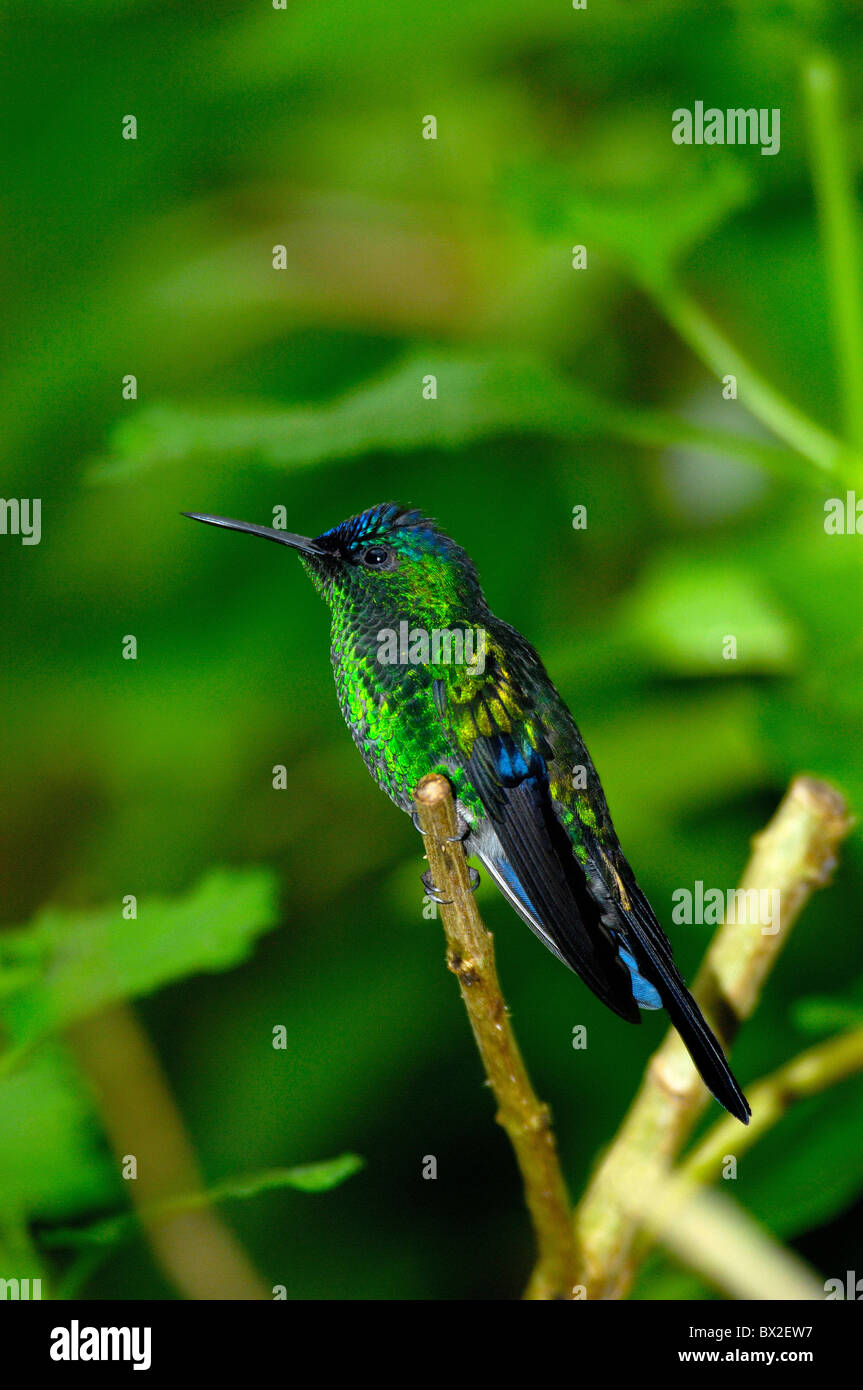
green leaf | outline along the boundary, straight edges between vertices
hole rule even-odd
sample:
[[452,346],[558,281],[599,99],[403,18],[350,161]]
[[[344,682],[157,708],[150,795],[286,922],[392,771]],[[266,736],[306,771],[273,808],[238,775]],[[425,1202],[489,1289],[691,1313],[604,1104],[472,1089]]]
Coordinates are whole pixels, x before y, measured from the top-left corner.
[[[154,467],[219,456],[235,467],[251,459],[278,468],[310,467],[372,453],[454,449],[484,438],[519,433],[569,439],[608,434],[636,443],[660,446],[678,444],[748,459],[772,470],[780,468],[786,452],[758,441],[703,428],[664,412],[631,409],[601,399],[531,357],[509,351],[447,351],[433,348],[417,351],[382,378],[365,383],[332,402],[313,407],[237,404],[161,405],[144,408],[114,429],[110,456],[91,465],[87,478],[92,482],[121,481]],[[430,375],[437,379],[437,399],[423,399],[423,380]]]
[[257,935],[275,925],[278,918],[276,882],[269,870],[213,870],[184,897],[143,899],[138,905],[136,921],[123,918],[121,904],[93,910],[44,909],[29,927],[4,933],[0,941],[0,979],[37,955],[42,966],[36,979],[19,981],[19,987],[0,999],[0,1015],[14,1048],[34,1042],[54,1030],[115,1001],[147,995],[166,984],[198,972],[228,970],[247,956]]
[[263,1170],[228,1179],[203,1192],[192,1193],[149,1205],[137,1213],[126,1212],[94,1223],[86,1228],[63,1228],[44,1233],[42,1244],[47,1248],[68,1247],[82,1248],[110,1246],[132,1235],[142,1217],[168,1216],[176,1213],[199,1209],[226,1200],[248,1199],[263,1192],[290,1188],[305,1192],[324,1192],[338,1186],[364,1167],[364,1160],[358,1155],[347,1153],[334,1158],[292,1168]]
[[323,1192],[339,1185],[364,1166],[364,1161],[359,1156],[348,1153],[333,1159],[296,1167],[288,1170],[275,1170],[257,1176],[240,1190],[238,1179],[234,1191],[230,1193],[220,1190],[220,1195],[249,1196],[266,1189],[285,1185],[307,1192]]
[[[570,384],[525,357],[502,353],[451,353],[431,350],[414,354],[381,379],[363,384],[335,401],[316,407],[254,407],[232,404],[201,408],[162,406],[145,409],[118,427],[112,439],[113,457],[93,469],[90,476],[98,480],[121,477],[158,464],[186,460],[202,454],[252,455],[258,461],[278,467],[310,466],[336,458],[343,459],[374,451],[452,448],[486,435],[517,430],[563,430],[572,435],[599,423],[595,407]],[[424,376],[436,376],[438,399],[425,400],[422,395]]]

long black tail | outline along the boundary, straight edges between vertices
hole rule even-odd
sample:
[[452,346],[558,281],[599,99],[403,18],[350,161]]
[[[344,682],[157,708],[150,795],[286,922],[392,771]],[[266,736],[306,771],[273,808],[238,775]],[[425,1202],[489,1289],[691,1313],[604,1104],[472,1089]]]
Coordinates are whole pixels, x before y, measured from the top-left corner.
[[632,884],[632,910],[627,919],[628,933],[637,943],[634,949],[639,968],[648,980],[655,985],[672,1022],[678,1032],[703,1080],[714,1096],[729,1112],[744,1124],[748,1124],[751,1113],[750,1107],[732,1072],[721,1047],[684,982],[673,960],[670,945],[641,891]]
[[692,996],[679,978],[663,980],[658,986],[664,1005],[672,1021],[705,1083],[717,1100],[734,1116],[744,1124],[748,1124],[751,1113],[750,1107],[730,1068],[721,1047]]

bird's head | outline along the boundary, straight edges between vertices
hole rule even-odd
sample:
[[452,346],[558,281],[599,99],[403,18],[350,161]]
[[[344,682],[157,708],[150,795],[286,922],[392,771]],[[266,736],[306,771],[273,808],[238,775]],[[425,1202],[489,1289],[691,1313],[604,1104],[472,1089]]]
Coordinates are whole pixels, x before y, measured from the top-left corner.
[[445,622],[456,613],[463,618],[485,606],[475,568],[467,554],[422,513],[388,502],[353,516],[312,539],[277,529],[209,515],[184,513],[194,519],[229,529],[249,532],[296,550],[315,585],[334,609]]

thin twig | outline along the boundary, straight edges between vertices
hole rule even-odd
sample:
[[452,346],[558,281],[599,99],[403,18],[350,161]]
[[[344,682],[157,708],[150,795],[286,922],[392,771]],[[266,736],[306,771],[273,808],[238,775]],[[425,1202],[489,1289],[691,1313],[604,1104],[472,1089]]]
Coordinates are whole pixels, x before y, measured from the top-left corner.
[[652,294],[660,309],[679,335],[712,371],[721,379],[729,373],[737,377],[740,402],[775,435],[825,473],[852,478],[852,466],[859,469],[859,457],[851,458],[844,444],[787,398],[765,378],[723,332],[706,311],[678,285],[669,280],[645,283],[647,292]]
[[704,1182],[719,1177],[725,1157],[731,1152],[737,1159],[781,1119],[793,1103],[821,1092],[849,1077],[863,1071],[863,1027],[857,1027],[823,1042],[800,1054],[773,1073],[747,1088],[754,1115],[749,1125],[744,1131],[729,1117],[719,1120],[687,1157],[678,1170],[685,1176]]
[[498,981],[491,935],[481,920],[473,898],[465,856],[457,835],[456,817],[450,785],[443,776],[432,774],[421,781],[414,796],[433,883],[442,899],[441,913],[447,944],[447,965],[456,974],[485,1071],[498,1105],[497,1119],[510,1138],[522,1176],[526,1202],[533,1222],[538,1250],[537,1264],[525,1296],[532,1299],[565,1299],[574,1296],[576,1255],[569,1199],[559,1163],[548,1107],[536,1098],[519,1050]]
[[[789,936],[791,926],[816,887],[825,882],[834,866],[837,848],[851,826],[842,797],[828,784],[803,776],[795,778],[770,824],[756,839],[741,884],[749,908],[752,890],[778,891],[780,908],[779,931],[766,930],[757,911],[745,911],[718,930],[692,990],[723,1043],[728,1047],[740,1023],[754,1011],[764,980]],[[640,1252],[633,1251],[641,1223],[620,1204],[619,1193],[663,1180],[709,1098],[676,1031],[671,1030],[649,1063],[642,1086],[576,1211],[576,1231],[580,1254],[579,1283],[585,1284],[590,1298],[619,1298],[625,1293],[634,1274]]]

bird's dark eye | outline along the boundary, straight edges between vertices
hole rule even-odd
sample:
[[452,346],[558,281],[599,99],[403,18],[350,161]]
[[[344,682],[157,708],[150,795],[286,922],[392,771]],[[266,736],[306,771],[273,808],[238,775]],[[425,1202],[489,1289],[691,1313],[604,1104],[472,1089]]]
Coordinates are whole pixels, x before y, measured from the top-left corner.
[[367,549],[364,553],[362,558],[364,564],[370,567],[378,568],[384,566],[391,559],[391,553],[388,548],[381,546],[374,546]]

